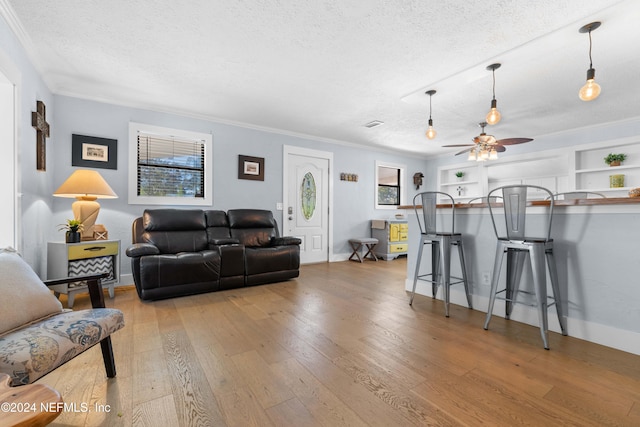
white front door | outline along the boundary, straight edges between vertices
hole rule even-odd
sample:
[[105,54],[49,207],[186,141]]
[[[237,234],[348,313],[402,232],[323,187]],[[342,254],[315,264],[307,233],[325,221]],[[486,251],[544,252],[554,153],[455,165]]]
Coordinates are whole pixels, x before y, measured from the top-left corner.
[[285,147],[285,178],[283,225],[287,235],[297,237],[302,240],[301,249],[301,264],[324,262],[329,261],[329,198],[330,184],[329,171],[332,153],[322,152],[291,147]]

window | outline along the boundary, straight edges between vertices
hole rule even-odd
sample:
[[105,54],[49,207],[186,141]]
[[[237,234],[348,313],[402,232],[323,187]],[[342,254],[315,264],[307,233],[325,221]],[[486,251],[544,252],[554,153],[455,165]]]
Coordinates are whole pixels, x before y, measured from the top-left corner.
[[212,139],[211,135],[134,123],[130,123],[130,151],[129,204],[198,205],[212,205]]
[[376,162],[376,208],[381,209],[396,208],[405,203],[405,165],[397,165],[379,162]]

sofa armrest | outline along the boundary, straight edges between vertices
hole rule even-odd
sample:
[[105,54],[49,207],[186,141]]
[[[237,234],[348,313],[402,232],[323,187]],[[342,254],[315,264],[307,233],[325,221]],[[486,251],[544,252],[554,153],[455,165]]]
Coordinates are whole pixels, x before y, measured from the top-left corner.
[[217,239],[210,239],[209,242],[210,245],[218,246],[225,245],[238,244],[240,243],[239,239],[231,238],[221,238]]
[[105,308],[103,290],[101,282],[101,279],[108,277],[110,273],[101,273],[101,274],[82,276],[69,277],[60,279],[56,279],[44,281],[45,286],[51,286],[73,282],[86,281],[88,288],[93,309],[94,308]]
[[147,243],[136,243],[126,249],[126,256],[134,258],[139,257],[147,255],[156,255],[160,254],[160,250],[154,245]]
[[278,246],[295,245],[299,245],[302,243],[301,239],[295,237],[289,236],[285,236],[283,237],[273,237],[271,240],[271,246]]

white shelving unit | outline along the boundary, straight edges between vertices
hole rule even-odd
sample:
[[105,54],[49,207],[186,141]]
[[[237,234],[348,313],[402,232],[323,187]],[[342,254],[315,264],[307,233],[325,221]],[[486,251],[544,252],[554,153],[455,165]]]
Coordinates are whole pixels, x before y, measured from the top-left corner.
[[[607,197],[628,197],[629,190],[640,187],[640,136],[626,138],[539,152],[534,155],[528,154],[495,161],[461,163],[439,167],[437,177],[437,190],[450,194],[457,203],[463,203],[473,198],[485,196],[490,189],[500,186],[518,183],[540,185],[554,192],[585,191],[602,193]],[[627,158],[621,166],[610,167],[603,160],[609,153],[626,154]],[[610,188],[610,175],[625,174],[625,187]],[[466,173],[462,179],[458,180],[455,175],[458,170]],[[458,194],[458,189],[462,189],[462,194]]]
[[[608,197],[626,197],[630,189],[640,187],[640,137],[618,140],[605,144],[595,144],[584,147],[576,148],[575,153],[574,188],[578,191],[590,191],[603,193]],[[604,159],[609,153],[622,153],[627,155],[627,159],[620,166],[612,167],[605,164]],[[610,188],[610,175],[625,174],[625,187]]]
[[[477,197],[481,197],[485,191],[485,187],[483,183],[483,173],[481,165],[469,163],[442,167],[438,169],[438,187],[440,191],[450,194],[454,199],[456,203],[460,202],[464,202]],[[460,170],[464,175],[460,180],[455,174]]]

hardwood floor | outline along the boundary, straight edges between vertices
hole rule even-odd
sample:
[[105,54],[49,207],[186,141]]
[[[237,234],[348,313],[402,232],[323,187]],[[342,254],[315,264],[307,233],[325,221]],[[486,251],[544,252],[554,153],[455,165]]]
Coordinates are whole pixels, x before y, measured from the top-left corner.
[[[133,287],[116,288],[116,297],[106,303],[124,311],[126,327],[112,336],[118,373],[116,378],[107,380],[98,346],[88,351],[39,381],[59,390],[67,404],[76,405],[56,419],[52,426],[206,426],[398,426],[411,425],[572,426],[640,425],[640,357],[551,332],[549,352],[542,348],[538,328],[494,317],[489,332],[482,329],[484,313],[452,305],[450,318],[445,318],[442,302],[418,295],[410,308],[404,288],[406,260],[364,263],[346,262],[302,266],[300,278],[287,282],[147,303],[140,302]],[[88,297],[77,296],[75,309],[89,306]]]

